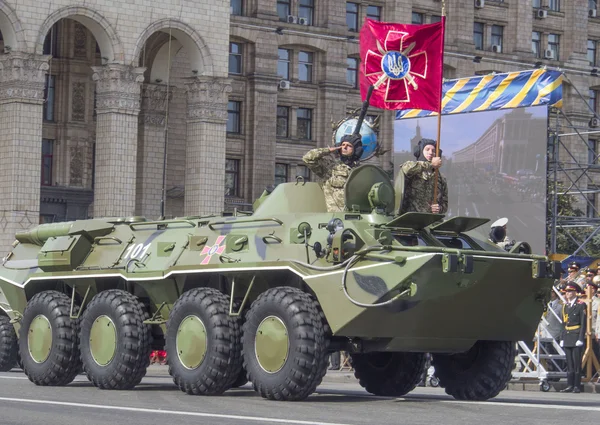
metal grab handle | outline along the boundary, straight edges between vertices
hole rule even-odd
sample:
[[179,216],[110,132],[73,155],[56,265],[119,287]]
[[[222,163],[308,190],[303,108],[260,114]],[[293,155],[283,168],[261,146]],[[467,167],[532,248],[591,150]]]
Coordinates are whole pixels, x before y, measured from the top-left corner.
[[101,245],[100,242],[102,240],[106,240],[106,239],[115,241],[119,244],[122,244],[122,242],[119,238],[112,236],[100,236],[94,238],[94,243],[98,244],[96,245]]
[[190,220],[172,220],[168,221],[155,221],[143,222],[133,223],[129,224],[130,229],[134,231],[136,226],[143,226],[154,225],[158,226],[159,225],[163,225],[167,227],[171,224],[181,224],[179,223],[187,224],[191,227],[196,227],[196,223]]
[[216,226],[228,224],[234,225],[235,224],[254,223],[265,222],[269,221],[277,223],[279,225],[283,225],[282,221],[276,218],[255,218],[253,219],[237,220],[225,221],[221,221],[210,223],[209,222],[208,226],[211,230],[215,230],[214,227]]
[[283,241],[282,239],[275,235],[267,235],[262,238],[262,239],[265,244],[269,244],[270,243],[266,241],[270,239],[271,239],[275,241],[277,243],[282,243]]

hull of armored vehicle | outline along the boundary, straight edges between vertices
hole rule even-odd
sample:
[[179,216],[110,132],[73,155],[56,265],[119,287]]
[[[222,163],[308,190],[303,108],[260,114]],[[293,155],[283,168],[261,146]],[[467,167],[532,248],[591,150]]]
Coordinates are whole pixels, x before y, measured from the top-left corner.
[[[17,242],[0,269],[0,308],[11,320],[20,338],[19,347],[29,378],[40,385],[58,383],[46,381],[42,365],[52,358],[58,338],[43,304],[53,304],[73,321],[71,331],[84,342],[71,353],[74,363],[81,361],[88,376],[98,387],[122,389],[136,385],[146,369],[145,351],[167,345],[171,375],[183,391],[194,394],[217,394],[234,385],[235,377],[249,378],[257,391],[267,398],[295,400],[307,397],[325,374],[328,350],[350,350],[360,383],[375,394],[394,395],[408,392],[417,384],[425,353],[439,353],[439,366],[452,361],[452,353],[479,352],[514,356],[514,342],[532,337],[557,269],[546,257],[506,252],[467,234],[488,220],[463,216],[444,221],[442,216],[427,214],[394,215],[385,175],[374,167],[364,166],[354,176],[356,195],[346,197],[351,211],[327,214],[322,191],[316,183],[287,183],[259,199],[253,215],[192,217],[152,222],[141,219],[99,219],[44,225],[17,235]],[[107,375],[117,374],[121,337],[127,333],[119,314],[135,318],[148,337],[136,339],[138,361],[130,364],[132,378],[125,386],[106,385]],[[214,327],[225,326],[228,343],[222,347],[227,356],[209,361],[229,364],[221,371],[222,385],[208,387],[200,382],[216,380],[204,370],[220,338],[211,334],[211,322]],[[486,399],[496,391],[471,394],[462,388],[454,389],[453,375],[442,371],[443,378],[456,398]],[[299,371],[293,368],[304,362],[313,365],[302,370],[303,382],[278,392],[273,390]],[[376,369],[405,383],[400,387],[380,386]],[[120,313],[115,303],[121,299],[135,313]],[[64,365],[68,378],[78,366]],[[294,352],[312,352],[308,360]],[[301,329],[304,336],[295,336],[291,328]],[[494,341],[504,344],[496,350]]]

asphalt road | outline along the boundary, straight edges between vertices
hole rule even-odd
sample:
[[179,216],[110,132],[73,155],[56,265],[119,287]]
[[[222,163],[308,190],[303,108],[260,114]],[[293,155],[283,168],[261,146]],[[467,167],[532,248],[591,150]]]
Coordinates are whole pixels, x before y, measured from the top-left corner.
[[301,425],[368,424],[437,424],[441,425],[486,424],[537,424],[594,423],[598,420],[600,409],[600,393],[575,394],[505,391],[496,399],[486,402],[462,402],[454,400],[438,388],[419,388],[403,398],[383,398],[369,395],[354,382],[344,383],[327,377],[316,393],[303,402],[275,402],[262,399],[248,385],[239,389],[231,390],[218,397],[198,397],[186,395],[174,386],[164,367],[152,367],[140,386],[131,391],[102,391],[93,387],[84,376],[79,376],[74,383],[65,387],[38,387],[28,381],[21,371],[0,373],[0,425],[168,425],[173,424],[184,425],[297,424]]

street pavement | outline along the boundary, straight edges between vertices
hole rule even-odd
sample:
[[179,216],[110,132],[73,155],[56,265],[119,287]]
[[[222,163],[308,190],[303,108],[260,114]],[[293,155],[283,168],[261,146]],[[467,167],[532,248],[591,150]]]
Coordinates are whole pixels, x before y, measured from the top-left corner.
[[164,366],[152,366],[141,384],[132,391],[104,391],[94,388],[82,374],[73,383],[65,387],[38,387],[31,383],[20,370],[0,374],[0,425],[183,425],[296,424],[300,425],[417,424],[461,425],[466,424],[488,425],[503,424],[564,424],[573,421],[595,423],[600,415],[600,394],[591,393],[571,394],[513,391],[504,391],[495,399],[485,402],[461,402],[448,397],[441,388],[418,388],[405,397],[397,398],[376,397],[368,394],[354,381],[335,379],[336,373],[329,373],[316,393],[303,402],[276,402],[262,399],[247,385],[239,389],[233,389],[218,397],[197,397],[184,394],[173,383]]

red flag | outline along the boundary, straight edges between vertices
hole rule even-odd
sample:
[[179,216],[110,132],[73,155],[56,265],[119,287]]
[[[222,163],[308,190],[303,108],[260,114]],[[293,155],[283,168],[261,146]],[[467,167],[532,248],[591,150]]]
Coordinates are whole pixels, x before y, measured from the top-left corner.
[[421,25],[386,23],[367,19],[360,32],[360,51],[361,59],[360,86],[362,99],[365,100],[369,86],[376,85],[369,104],[378,108],[395,110],[408,109],[420,109],[439,112],[441,108],[441,97],[443,70],[444,16],[441,21],[433,24]]

